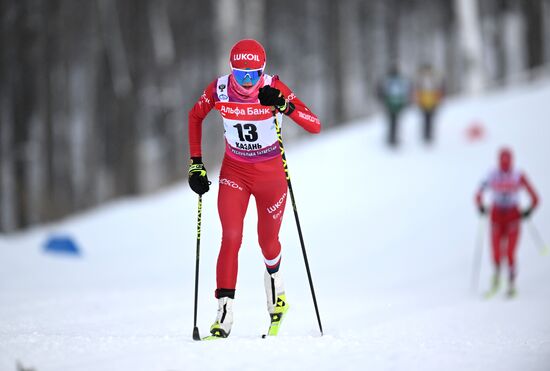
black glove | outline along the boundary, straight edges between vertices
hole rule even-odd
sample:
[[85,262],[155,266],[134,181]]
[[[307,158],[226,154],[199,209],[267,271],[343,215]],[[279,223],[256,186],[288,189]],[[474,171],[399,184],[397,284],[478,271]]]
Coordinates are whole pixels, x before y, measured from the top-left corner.
[[207,177],[207,173],[203,163],[201,157],[192,157],[190,161],[188,173],[188,178],[189,184],[192,190],[197,194],[201,195],[209,191],[209,187],[210,183]]
[[522,219],[526,219],[530,217],[530,216],[533,211],[533,207],[530,207],[523,211],[522,211],[521,215]]
[[478,205],[480,206],[478,208],[480,215],[485,215],[487,212],[486,208],[482,205]]
[[274,88],[268,85],[267,85],[259,89],[258,99],[262,105],[267,106],[274,106],[278,111],[286,114],[290,114],[294,109],[294,105],[286,100],[282,94],[279,89]]

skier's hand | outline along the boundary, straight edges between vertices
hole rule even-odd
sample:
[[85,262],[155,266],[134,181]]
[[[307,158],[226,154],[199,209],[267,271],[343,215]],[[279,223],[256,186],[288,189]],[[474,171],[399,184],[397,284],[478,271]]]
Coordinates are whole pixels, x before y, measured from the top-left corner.
[[487,210],[484,205],[480,204],[478,207],[479,213],[481,215],[486,215],[487,211]]
[[210,183],[207,177],[207,173],[203,163],[201,157],[191,157],[190,161],[188,173],[188,178],[189,184],[192,190],[197,194],[201,195],[209,191],[209,187]]
[[530,217],[530,216],[533,211],[533,207],[530,207],[523,211],[522,210],[521,217],[522,219],[526,219]]
[[285,100],[284,96],[282,94],[279,89],[274,88],[268,85],[267,85],[259,89],[258,99],[262,105],[267,106],[272,106],[280,112],[284,112],[288,110],[289,102]]

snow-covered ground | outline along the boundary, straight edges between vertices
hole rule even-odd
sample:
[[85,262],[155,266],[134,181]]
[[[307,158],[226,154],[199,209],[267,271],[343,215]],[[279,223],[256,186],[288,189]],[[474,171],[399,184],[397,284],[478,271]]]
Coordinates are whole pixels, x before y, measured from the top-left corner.
[[[318,369],[339,370],[550,370],[550,257],[541,256],[528,228],[523,228],[518,254],[519,270],[517,299],[509,300],[502,293],[490,300],[482,300],[482,291],[488,287],[491,271],[487,241],[483,250],[479,290],[474,294],[471,289],[476,236],[480,223],[472,198],[480,180],[496,162],[497,149],[506,143],[516,151],[516,164],[527,172],[542,198],[542,205],[532,219],[546,241],[550,241],[550,208],[545,204],[550,198],[550,83],[546,82],[476,98],[456,99],[447,103],[438,116],[436,144],[428,148],[420,142],[419,114],[411,110],[404,118],[401,149],[392,152],[382,145],[386,127],[380,116],[286,145],[289,165],[325,334],[319,334],[293,216],[289,201],[281,235],[284,256],[282,269],[291,306],[278,338],[260,339],[268,324],[263,285],[263,261],[256,240],[254,202],[250,204],[241,254],[234,327],[229,340],[196,343],[192,340],[196,218],[196,197],[184,183],[150,197],[119,201],[64,221],[0,239],[0,370],[15,370],[17,362],[36,371],[81,370],[252,370],[265,369],[292,370]],[[204,196],[199,308],[199,327],[204,337],[215,316],[215,265],[221,232],[216,209],[217,169],[209,169],[215,187]],[[81,258],[45,254],[41,247],[51,233],[71,234],[83,250]],[[484,141],[469,142],[466,129],[476,121],[487,129]]]

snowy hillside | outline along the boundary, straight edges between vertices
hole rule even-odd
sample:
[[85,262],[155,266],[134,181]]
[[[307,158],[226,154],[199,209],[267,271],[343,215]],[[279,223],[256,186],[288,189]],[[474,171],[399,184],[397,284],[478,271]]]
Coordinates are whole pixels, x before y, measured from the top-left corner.
[[[411,110],[404,118],[401,149],[392,152],[383,145],[386,127],[380,116],[286,145],[288,161],[325,334],[320,338],[291,208],[289,201],[281,235],[283,247],[283,271],[290,308],[278,338],[260,339],[268,324],[263,285],[263,262],[256,238],[254,201],[249,207],[240,259],[234,326],[229,340],[197,343],[191,339],[192,329],[197,197],[183,184],[147,198],[120,201],[59,223],[0,239],[0,370],[16,370],[16,362],[39,371],[76,370],[254,370],[271,368],[281,370],[550,370],[550,256],[542,257],[524,222],[518,253],[518,297],[511,301],[501,294],[491,300],[482,300],[482,291],[487,288],[491,274],[486,231],[479,291],[471,292],[472,265],[479,220],[472,199],[480,180],[496,162],[497,149],[505,144],[515,149],[517,166],[527,172],[543,201],[532,219],[546,241],[550,241],[550,125],[550,82],[479,97],[449,101],[438,116],[436,142],[431,148],[422,145],[418,113]],[[204,337],[215,316],[215,266],[221,233],[216,207],[217,169],[208,169],[214,188],[204,196],[199,309],[199,327]],[[84,250],[81,258],[44,254],[42,245],[50,233],[70,233]],[[484,140],[469,142],[465,132],[474,121],[486,127]]]

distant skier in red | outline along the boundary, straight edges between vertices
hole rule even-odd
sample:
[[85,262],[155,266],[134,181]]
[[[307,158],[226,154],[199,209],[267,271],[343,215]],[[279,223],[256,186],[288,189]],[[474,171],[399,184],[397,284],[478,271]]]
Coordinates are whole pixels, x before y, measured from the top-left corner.
[[[490,210],[492,255],[495,269],[491,288],[486,296],[491,296],[498,291],[500,283],[501,262],[505,253],[507,258],[509,270],[509,285],[507,293],[510,297],[516,295],[515,280],[517,272],[516,270],[515,253],[519,235],[521,219],[529,218],[533,211],[537,207],[539,200],[536,192],[524,173],[513,168],[513,156],[511,150],[507,148],[502,148],[499,153],[498,158],[499,164],[498,168],[491,172],[481,185],[476,195],[476,203],[481,215],[487,214],[487,210],[483,203],[483,194],[485,190],[490,190],[493,196],[492,206]],[[520,189],[525,189],[529,194],[531,201],[530,206],[522,212],[518,207]]]
[[281,260],[281,247],[278,237],[287,198],[287,185],[275,123],[275,115],[281,125],[283,116],[287,116],[310,133],[319,133],[321,128],[319,120],[291,90],[276,76],[265,74],[266,54],[262,45],[255,40],[247,39],[236,42],[230,53],[231,73],[217,78],[208,85],[200,98],[189,112],[189,142],[190,152],[189,185],[198,195],[209,191],[209,183],[202,159],[201,140],[202,121],[214,107],[222,116],[226,148],[219,178],[218,211],[222,226],[222,241],[217,263],[217,287],[215,295],[218,300],[218,313],[209,338],[223,338],[229,335],[233,321],[233,312],[232,308],[236,285],[238,265],[238,254],[242,240],[244,218],[251,194],[255,197],[258,216],[258,239],[265,261],[265,285],[268,309],[271,319],[270,334],[276,334],[279,323],[288,307],[279,268]]

